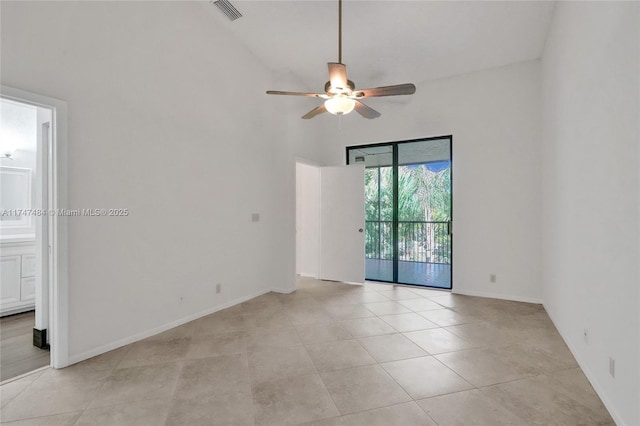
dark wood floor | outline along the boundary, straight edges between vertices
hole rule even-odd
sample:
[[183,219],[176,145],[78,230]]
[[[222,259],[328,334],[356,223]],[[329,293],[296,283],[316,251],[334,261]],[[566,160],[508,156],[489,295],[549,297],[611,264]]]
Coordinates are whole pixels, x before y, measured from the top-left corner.
[[0,318],[0,381],[6,380],[48,365],[50,362],[49,351],[39,349],[33,346],[33,329],[35,322],[35,311],[28,312]]

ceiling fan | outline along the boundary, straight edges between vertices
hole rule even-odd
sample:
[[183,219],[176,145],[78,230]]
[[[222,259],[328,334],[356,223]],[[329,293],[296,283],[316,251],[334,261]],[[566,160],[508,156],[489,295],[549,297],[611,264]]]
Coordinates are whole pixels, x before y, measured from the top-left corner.
[[363,98],[414,94],[416,89],[415,85],[411,83],[365,89],[356,89],[354,83],[347,78],[346,65],[342,63],[342,0],[338,0],[338,62],[328,62],[329,80],[324,87],[325,93],[311,93],[268,90],[266,94],[279,95],[288,95],[320,98],[325,100],[323,104],[310,111],[301,118],[310,119],[322,113],[327,112],[337,115],[347,114],[355,109],[364,118],[371,119],[379,117],[380,113],[361,102]]

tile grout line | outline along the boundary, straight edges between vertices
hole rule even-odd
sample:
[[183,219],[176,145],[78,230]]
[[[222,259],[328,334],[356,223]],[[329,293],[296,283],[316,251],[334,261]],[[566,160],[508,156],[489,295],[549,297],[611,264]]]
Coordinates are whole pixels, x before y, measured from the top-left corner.
[[343,415],[340,417],[344,417],[352,415],[365,413],[370,412],[377,410],[398,406],[405,404],[409,404],[413,403],[414,404],[419,408],[437,425],[439,425],[428,413],[424,412],[424,409],[418,404],[416,400],[412,399],[411,401],[407,401],[391,404],[386,406],[368,409],[366,410],[358,411],[351,413]]
[[[293,324],[293,329],[302,345],[296,347],[301,347],[305,352],[307,356],[310,360],[315,370],[315,373],[311,373],[317,375],[326,393],[329,397],[334,407],[338,413],[341,418],[342,414],[338,408],[333,397],[329,391],[322,377],[321,372],[315,362],[313,358],[309,353],[305,344],[300,336],[300,332],[297,327]],[[294,376],[297,377],[303,376],[309,374],[302,374]],[[325,417],[327,418],[318,419],[316,420],[321,420],[330,418],[334,417]],[[348,330],[344,330],[349,334]],[[253,406],[253,398],[252,400],[252,408]],[[327,314],[331,315],[327,311]],[[329,324],[336,323],[333,322]]]
[[[37,369],[23,374],[12,378],[6,379],[5,381],[1,382],[0,381],[0,386],[3,386],[26,378],[32,375],[34,375],[40,372],[41,372],[42,375],[46,370],[52,368],[49,366],[44,366]],[[32,383],[34,383],[39,377],[35,379],[34,379],[27,387]]]
[[247,359],[249,379],[249,383],[248,384],[251,397],[251,405],[253,421],[254,425],[257,424],[257,420],[255,402],[253,388],[253,383],[252,379],[251,366],[249,360],[249,353],[248,346],[246,340],[246,335],[243,333],[242,337],[243,339],[244,348]]
[[173,389],[169,398],[170,406],[166,413],[166,416],[164,422],[165,426],[168,422],[171,413],[176,400],[175,396],[178,386],[181,377],[185,367],[185,363],[189,359],[186,359],[178,361],[179,365],[179,370],[177,374],[177,377],[173,386]]
[[82,413],[86,410],[76,410],[74,411],[66,411],[59,413],[53,414],[41,415],[30,417],[26,417],[5,421],[0,422],[0,424],[4,424],[18,422],[23,422],[21,421],[36,419],[62,415],[80,413]]
[[[389,373],[384,368],[380,363],[375,364],[392,380],[396,383],[403,392],[409,397],[411,401],[415,402],[415,400],[411,394],[398,382],[399,381]],[[425,350],[425,352],[431,356],[429,352]],[[375,316],[379,319],[380,319],[379,316]],[[385,321],[381,319],[383,322]]]
[[[475,386],[450,368],[442,363],[442,362],[435,357],[435,354],[430,353],[429,351],[401,333],[403,336],[411,341],[426,352],[428,357],[432,358],[441,364],[446,368],[451,371],[459,377],[465,382],[474,388]],[[424,411],[420,405],[414,397],[399,382],[389,373],[384,368],[381,364],[385,363],[378,363],[381,369],[393,380],[411,399],[415,403]],[[456,392],[442,393],[444,394],[434,395],[433,397],[445,395],[453,393],[462,392],[460,391],[454,391]],[[437,423],[429,414],[425,412],[433,421],[437,424]],[[425,356],[420,357],[408,358],[409,359],[421,358],[425,358]],[[428,397],[426,398],[419,398],[422,399],[427,399],[432,397]],[[401,360],[395,360],[398,361],[403,361]],[[388,361],[391,362],[396,362],[394,361]]]
[[[316,374],[317,374],[321,382],[326,393],[329,397],[330,398],[332,403],[336,410],[339,414],[338,418],[339,417],[341,418],[343,415],[337,405],[333,396],[329,391],[320,371],[317,366],[315,362],[308,352],[306,348],[306,347],[303,346],[313,365],[316,370]],[[331,417],[327,417],[327,419],[329,418],[333,418]],[[319,420],[323,420],[324,418],[322,419],[317,419]],[[312,420],[315,421],[317,420]]]

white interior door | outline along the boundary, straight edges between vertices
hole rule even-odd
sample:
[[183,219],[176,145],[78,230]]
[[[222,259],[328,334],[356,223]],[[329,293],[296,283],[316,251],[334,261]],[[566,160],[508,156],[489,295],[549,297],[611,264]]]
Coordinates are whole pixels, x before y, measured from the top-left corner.
[[348,282],[363,283],[365,274],[364,205],[364,164],[359,164],[346,166],[321,168],[321,227],[320,250],[320,279]]

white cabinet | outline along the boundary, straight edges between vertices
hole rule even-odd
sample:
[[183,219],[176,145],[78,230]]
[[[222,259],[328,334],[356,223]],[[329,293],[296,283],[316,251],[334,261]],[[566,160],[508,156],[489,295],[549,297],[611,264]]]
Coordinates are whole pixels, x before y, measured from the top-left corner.
[[10,243],[1,245],[0,266],[0,316],[17,313],[33,309],[35,305],[36,269],[35,246],[33,242],[27,242],[25,243]]
[[21,301],[25,302],[30,301],[35,302],[35,288],[36,280],[35,276],[31,277],[21,278]]
[[26,277],[35,277],[36,271],[36,258],[35,254],[27,254],[22,256],[21,273],[21,277],[25,278]]
[[1,285],[0,292],[0,305],[2,306],[14,304],[20,302],[21,296],[21,256],[2,256],[0,259],[0,281]]

